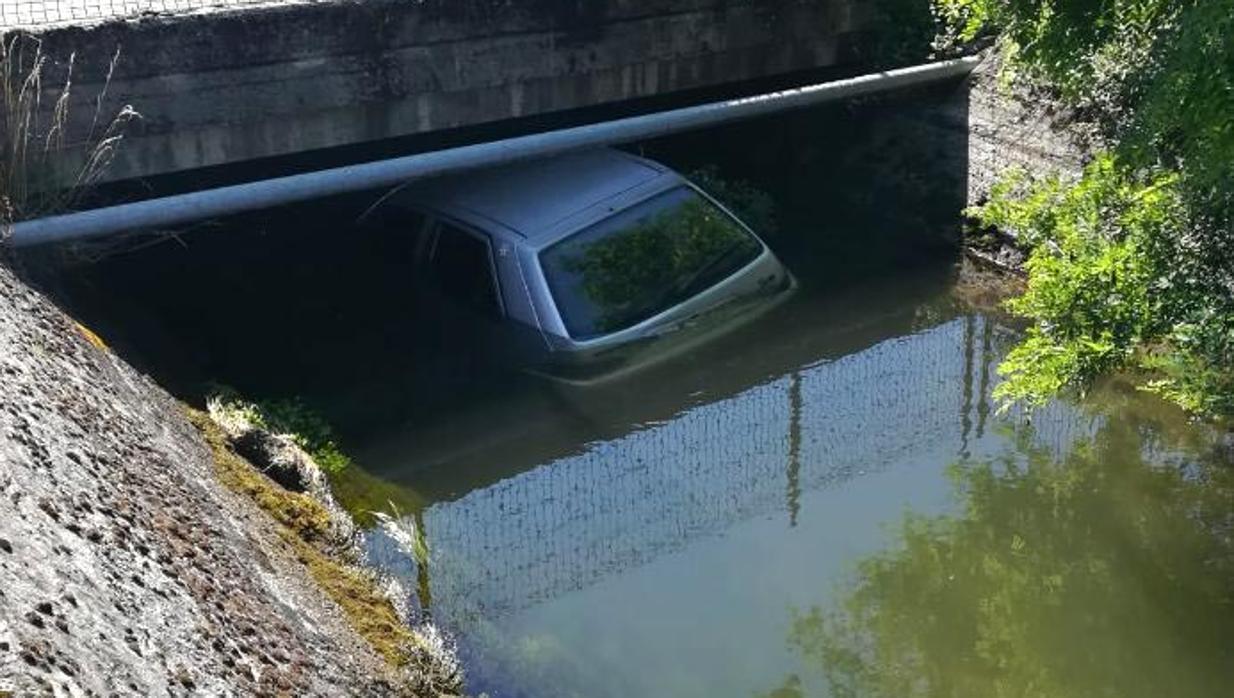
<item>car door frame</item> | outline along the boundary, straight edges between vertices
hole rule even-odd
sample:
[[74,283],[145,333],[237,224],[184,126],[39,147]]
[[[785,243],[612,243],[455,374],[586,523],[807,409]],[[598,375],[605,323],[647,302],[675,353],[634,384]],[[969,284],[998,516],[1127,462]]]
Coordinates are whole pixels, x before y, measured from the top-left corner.
[[[442,234],[442,225],[448,225],[460,232],[476,239],[483,243],[486,251],[487,265],[496,303],[496,315],[488,319],[498,322],[504,322],[508,319],[504,287],[496,262],[492,235],[479,230],[465,222],[436,212],[427,211],[425,215],[425,236],[420,265],[425,272],[432,273],[438,243]],[[482,313],[473,308],[478,315]]]

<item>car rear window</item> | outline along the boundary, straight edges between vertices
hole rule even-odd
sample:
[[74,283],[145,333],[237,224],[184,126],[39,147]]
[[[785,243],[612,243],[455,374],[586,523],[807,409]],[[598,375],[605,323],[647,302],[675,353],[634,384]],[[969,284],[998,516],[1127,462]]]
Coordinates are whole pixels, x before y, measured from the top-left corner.
[[572,338],[584,339],[624,329],[653,316],[720,282],[761,254],[762,244],[726,213],[689,187],[681,187],[659,194],[552,245],[541,253],[541,264],[557,306]]

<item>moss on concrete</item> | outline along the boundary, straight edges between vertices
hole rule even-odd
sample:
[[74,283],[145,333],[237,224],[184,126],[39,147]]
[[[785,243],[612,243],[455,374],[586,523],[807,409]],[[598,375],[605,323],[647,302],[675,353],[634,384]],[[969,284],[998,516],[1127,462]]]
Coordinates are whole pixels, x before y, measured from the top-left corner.
[[340,607],[357,633],[364,637],[383,658],[393,666],[405,667],[412,659],[411,649],[419,644],[418,638],[404,623],[389,600],[377,587],[372,577],[349,565],[341,563],[295,535],[285,528],[280,534],[293,548],[299,561],[306,566],[315,581]]
[[338,472],[328,473],[332,492],[338,502],[360,526],[367,528],[374,526],[377,522],[374,512],[418,512],[426,506],[425,498],[415,491],[372,475],[354,462],[350,467]]
[[186,407],[188,418],[202,434],[211,450],[217,475],[226,487],[251,499],[281,524],[306,541],[322,541],[330,530],[330,516],[327,508],[309,495],[285,490],[233,451],[222,428],[204,412]]
[[389,599],[384,595],[373,577],[358,569],[329,548],[327,537],[330,527],[329,511],[311,496],[285,490],[232,450],[224,431],[207,413],[185,406],[188,418],[202,434],[211,451],[219,480],[228,488],[249,498],[279,523],[278,532],[323,591],[338,605],[355,631],[369,643],[379,655],[395,667],[405,667],[413,658],[412,652],[420,643],[418,637],[402,620]]

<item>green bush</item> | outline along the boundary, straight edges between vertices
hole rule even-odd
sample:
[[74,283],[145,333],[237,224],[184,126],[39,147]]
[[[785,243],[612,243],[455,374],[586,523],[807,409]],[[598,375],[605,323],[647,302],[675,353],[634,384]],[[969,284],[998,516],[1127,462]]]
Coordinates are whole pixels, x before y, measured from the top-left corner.
[[1103,127],[1111,149],[1099,155],[1076,183],[1052,179],[1032,183],[1013,173],[993,192],[989,202],[972,213],[985,223],[1015,232],[1030,251],[1028,291],[1011,308],[1034,321],[1026,339],[1002,365],[1010,380],[999,391],[1004,398],[1038,403],[1065,386],[1082,386],[1101,373],[1127,367],[1154,372],[1143,384],[1192,410],[1213,415],[1234,413],[1234,210],[1229,183],[1234,169],[1234,0],[1133,0],[1116,3],[1080,0],[1043,3],[1026,0],[936,0],[937,13],[950,24],[944,41],[967,41],[992,30],[1000,33],[1012,72],[1054,89],[1061,100],[1081,110]]
[[991,203],[972,212],[985,224],[1014,232],[1031,250],[1027,265],[1029,278],[1025,293],[1010,303],[1010,309],[1035,321],[1023,342],[1011,351],[1000,370],[1010,378],[995,392],[999,397],[1039,404],[1067,385],[1083,384],[1102,373],[1127,365],[1140,347],[1167,334],[1176,311],[1170,291],[1158,282],[1169,275],[1168,245],[1160,244],[1187,224],[1176,175],[1166,174],[1140,179],[1126,177],[1108,154],[1095,160],[1076,184],[1066,184],[1055,178],[1033,185],[1026,194],[1011,195],[1013,178],[996,189]]

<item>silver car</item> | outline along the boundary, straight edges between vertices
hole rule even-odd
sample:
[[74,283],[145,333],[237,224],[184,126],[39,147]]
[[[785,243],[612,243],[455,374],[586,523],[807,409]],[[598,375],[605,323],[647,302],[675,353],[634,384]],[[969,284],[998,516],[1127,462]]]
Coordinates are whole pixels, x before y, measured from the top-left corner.
[[566,380],[585,381],[608,377],[680,351],[757,314],[787,296],[796,285],[792,277],[760,239],[734,215],[679,174],[658,163],[607,148],[406,185],[387,194],[365,213],[361,222],[399,240],[413,260],[422,303],[449,310],[443,332],[466,334],[466,342],[482,345],[522,365]]

